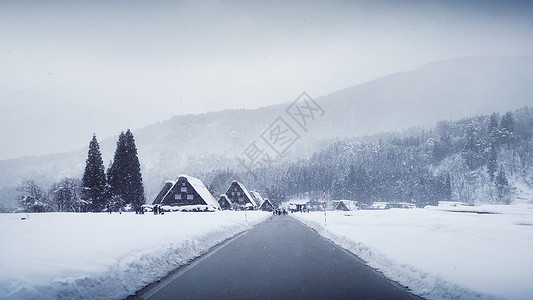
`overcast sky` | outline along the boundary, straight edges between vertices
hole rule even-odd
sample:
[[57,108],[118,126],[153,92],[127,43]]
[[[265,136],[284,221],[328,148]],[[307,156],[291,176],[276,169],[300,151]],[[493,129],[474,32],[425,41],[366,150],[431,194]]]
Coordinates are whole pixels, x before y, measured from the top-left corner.
[[16,1],[2,0],[0,6],[0,159],[69,151],[87,146],[94,131],[100,139],[117,134],[128,128],[134,129],[178,115],[236,108],[252,108],[291,101],[305,90],[314,98],[395,72],[410,70],[433,61],[465,56],[492,55],[533,55],[533,6],[526,1],[322,1],[180,1]]

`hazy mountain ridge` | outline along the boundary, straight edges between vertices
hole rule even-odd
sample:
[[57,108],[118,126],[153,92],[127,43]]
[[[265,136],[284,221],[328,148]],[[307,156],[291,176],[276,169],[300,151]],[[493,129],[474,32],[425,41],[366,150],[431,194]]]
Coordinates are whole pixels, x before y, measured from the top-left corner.
[[[308,155],[313,152],[313,145],[320,140],[369,134],[386,131],[394,131],[416,126],[433,126],[437,121],[493,112],[503,112],[531,104],[533,99],[533,57],[473,57],[437,62],[411,71],[394,74],[330,94],[316,99],[325,112],[324,116],[312,122],[309,129],[288,153],[289,157]],[[252,141],[260,139],[260,135],[278,116],[287,117],[284,110],[288,107],[288,103],[251,110],[232,110],[194,115],[177,116],[133,131],[138,149],[148,201],[158,190],[163,181],[184,172],[193,174],[236,164],[235,156],[241,153]],[[77,151],[67,153],[0,161],[0,185],[4,190],[0,197],[9,203],[14,186],[26,179],[35,179],[46,188],[53,182],[68,176],[81,176],[85,165],[87,146]],[[115,150],[116,138],[99,140],[106,168]]]

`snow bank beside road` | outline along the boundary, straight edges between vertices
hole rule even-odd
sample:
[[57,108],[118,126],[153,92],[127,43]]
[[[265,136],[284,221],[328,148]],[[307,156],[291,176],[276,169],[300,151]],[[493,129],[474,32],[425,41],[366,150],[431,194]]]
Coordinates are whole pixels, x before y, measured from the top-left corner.
[[408,287],[416,294],[429,299],[488,299],[493,298],[516,299],[530,299],[533,294],[533,254],[533,205],[520,206],[487,206],[475,207],[479,210],[494,214],[483,214],[441,211],[436,209],[419,209],[407,210],[393,209],[386,211],[327,212],[327,225],[324,226],[324,213],[297,213],[292,215],[324,236],[363,259],[371,266],[383,272],[387,277]]
[[50,213],[42,214],[29,214],[29,220],[20,220],[27,215],[15,214],[0,214],[0,239],[2,243],[0,250],[0,299],[29,299],[33,298],[46,299],[58,298],[79,299],[120,299],[132,294],[146,285],[163,277],[174,269],[201,255],[217,244],[249,228],[270,216],[267,212],[247,212],[248,225],[245,221],[244,212],[213,212],[211,213],[168,213],[163,215],[105,214]]

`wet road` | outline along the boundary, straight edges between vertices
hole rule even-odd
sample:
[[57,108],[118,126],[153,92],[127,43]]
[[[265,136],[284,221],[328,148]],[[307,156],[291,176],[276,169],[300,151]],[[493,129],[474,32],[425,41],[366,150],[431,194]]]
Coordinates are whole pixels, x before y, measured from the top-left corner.
[[418,299],[396,283],[390,282],[379,273],[363,264],[360,260],[343,250],[291,217],[287,216],[276,216],[261,223],[243,235],[231,241],[189,268],[178,272],[167,280],[140,295],[140,299]]

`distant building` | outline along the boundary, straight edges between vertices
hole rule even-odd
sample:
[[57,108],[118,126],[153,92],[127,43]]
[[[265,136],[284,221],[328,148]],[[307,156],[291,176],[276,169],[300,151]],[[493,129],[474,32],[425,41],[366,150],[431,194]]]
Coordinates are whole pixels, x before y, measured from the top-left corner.
[[241,182],[233,181],[228,189],[225,194],[230,200],[234,207],[234,208],[251,210],[256,209],[257,205],[250,193],[244,186]]
[[213,197],[201,180],[187,175],[179,175],[178,180],[176,181],[166,181],[164,186],[152,204],[162,206],[204,206],[205,210],[220,209],[220,205]]
[[265,198],[261,204],[260,205],[258,209],[264,211],[273,211],[274,207],[273,205],[268,198]]
[[218,202],[222,210],[232,210],[233,208],[233,206],[230,199],[225,195],[227,194],[221,194],[219,198]]
[[357,210],[359,209],[357,201],[347,200],[339,200],[336,205],[334,210],[351,211]]
[[370,209],[377,210],[383,210],[390,209],[391,207],[389,203],[387,202],[374,202],[370,207]]

